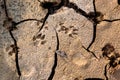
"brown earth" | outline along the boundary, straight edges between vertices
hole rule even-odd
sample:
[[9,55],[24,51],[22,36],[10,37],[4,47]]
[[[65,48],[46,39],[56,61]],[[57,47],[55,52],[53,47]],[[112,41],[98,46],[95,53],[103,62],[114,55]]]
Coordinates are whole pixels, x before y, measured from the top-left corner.
[[[39,4],[45,1],[49,3],[49,0],[0,0],[0,6],[1,4],[0,11],[0,80],[119,80],[120,69],[119,66],[119,57],[115,58],[117,59],[111,59],[102,55],[103,54],[102,49],[109,42],[115,49],[113,53],[119,54],[120,50],[120,44],[119,46],[120,40],[120,19],[120,6],[117,1],[117,0],[69,0],[69,2],[63,2],[62,6],[58,9],[54,11],[61,3],[56,0],[51,0],[50,6],[45,9],[45,4],[44,8]],[[49,11],[51,13],[46,20],[44,26],[44,18]],[[118,60],[118,64],[114,67],[112,65]],[[111,63],[111,67],[109,64],[111,60],[113,60],[113,63]],[[100,15],[96,16],[95,13],[100,13]],[[94,9],[94,1],[95,1],[95,5],[96,11]],[[43,28],[40,31],[40,29],[43,24]],[[92,42],[93,40],[93,45],[89,46]],[[96,37],[94,42],[93,37]],[[4,6],[6,1],[6,7]],[[92,35],[96,33],[96,36]],[[96,26],[96,31],[94,30]],[[88,51],[86,49],[89,47]],[[11,20],[8,18],[12,18]],[[14,25],[12,21],[14,21]],[[83,10],[84,12],[80,11]],[[68,1],[64,0],[62,1]],[[51,6],[52,3],[52,8]],[[54,72],[55,69],[55,74]]]

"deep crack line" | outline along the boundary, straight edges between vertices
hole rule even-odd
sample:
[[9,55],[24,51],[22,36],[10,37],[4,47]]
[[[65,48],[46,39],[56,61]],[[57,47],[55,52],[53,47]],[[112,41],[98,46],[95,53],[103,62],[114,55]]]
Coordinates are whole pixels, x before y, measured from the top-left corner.
[[5,12],[6,17],[9,18],[7,10],[6,1],[7,0],[3,0],[4,4]]
[[89,49],[95,41],[96,37],[96,30],[97,24],[95,23],[93,23],[93,37],[91,42],[87,48],[87,51],[89,51]]
[[95,2],[95,0],[93,0],[93,5],[95,16],[96,18],[97,16],[97,12]]
[[19,23],[20,24],[27,21],[32,21],[43,22],[41,20],[35,19],[26,19],[15,23],[16,27]]
[[116,19],[112,20],[105,19],[101,21],[111,22],[118,21],[120,20],[120,19]]
[[112,20],[104,19],[100,21],[97,20],[98,15],[97,12],[95,2],[95,0],[93,0],[93,4],[94,12],[94,16],[92,20],[93,26],[93,38],[91,42],[87,48],[88,51],[89,49],[95,41],[96,37],[96,33],[97,29],[96,30],[97,24],[98,24],[103,21],[110,22],[112,22],[120,20],[120,19],[116,19]]
[[4,8],[6,17],[6,19],[3,24],[3,26],[7,29],[8,29],[10,35],[14,42],[15,50],[15,60],[17,73],[20,79],[21,74],[20,67],[19,68],[18,54],[19,51],[18,50],[17,42],[13,35],[12,31],[15,29],[17,29],[16,25],[17,27],[17,25],[27,21],[39,21],[41,20],[33,19],[27,19],[17,22],[13,21],[9,16],[7,11],[6,0],[3,0],[4,4]]
[[[95,3],[95,0],[93,0],[94,14],[94,16],[92,20],[93,24],[93,37],[91,42],[87,48],[87,49],[83,46],[84,49],[91,53],[92,53],[93,56],[98,59],[96,55],[91,51],[89,49],[94,42],[96,37],[96,32],[97,20],[96,22],[97,15]],[[91,21],[91,19],[89,15],[83,10],[78,7],[75,3],[69,2],[69,0],[68,1],[68,2],[65,6],[69,8],[71,8],[77,12],[75,13],[78,13],[86,18]]]
[[93,24],[93,37],[91,42],[87,48],[88,51],[89,49],[95,41],[96,37],[96,30],[97,24],[96,19],[97,21],[96,17],[97,18],[96,6],[95,5],[95,0],[93,0],[94,13]]
[[21,74],[21,73],[19,65],[18,56],[18,51],[19,53],[18,49],[17,42],[13,35],[12,31],[9,31],[9,33],[14,42],[15,50],[15,56],[16,68],[17,72],[20,78]]
[[7,8],[6,4],[6,0],[3,0],[4,6],[5,16],[6,14],[6,20],[4,20],[3,25],[6,29],[8,29],[10,35],[14,42],[15,50],[15,57],[16,69],[20,79],[21,74],[20,67],[19,68],[18,54],[19,51],[18,50],[17,42],[13,35],[12,31],[15,29],[17,29],[16,25],[17,27],[17,25],[27,21],[37,21],[42,22],[40,20],[34,19],[27,19],[17,22],[13,21],[12,18],[9,17]]
[[[15,50],[15,56],[16,68],[17,72],[19,76],[20,79],[21,73],[18,60],[18,51],[17,42],[14,37],[12,32],[12,28],[14,25],[13,26],[14,22],[12,21],[11,21],[12,25],[10,28],[10,26],[6,26],[9,27],[9,31],[8,29],[10,35],[14,42]],[[3,0],[4,2],[4,6],[5,14],[7,18],[8,21],[12,19],[9,18],[7,10],[6,1],[7,0]]]
[[[6,18],[5,22],[10,22],[8,24],[10,25],[11,22],[11,26],[9,26],[9,31],[11,28],[11,31],[15,29],[17,29],[17,27],[16,26],[24,22],[28,21],[32,21],[43,22],[41,20],[35,19],[28,19],[22,20],[18,22],[13,21],[12,18],[9,17],[8,12],[7,5],[6,4],[6,0],[3,0],[4,5],[4,9],[6,17]],[[7,27],[8,27],[8,26],[7,25]]]
[[83,45],[82,47],[89,52],[97,59],[100,59],[93,53],[95,52],[93,52],[88,49],[86,49]]
[[83,10],[78,7],[75,3],[70,2],[65,5],[65,6],[69,8],[71,8],[77,12],[75,13],[78,13],[83,16],[87,18],[88,20],[89,18],[89,17],[87,13]]
[[104,75],[106,79],[107,80],[108,80],[107,71],[107,65],[109,64],[106,64],[104,70]]
[[83,79],[86,80],[105,80],[101,78],[85,78],[87,79]]
[[[54,58],[54,65],[53,65],[51,73],[49,77],[48,76],[48,80],[52,80],[55,74],[55,70],[57,66],[57,61],[58,61],[57,57],[57,53],[55,51]],[[57,41],[56,51],[59,50],[59,39],[57,31],[55,30]]]
[[120,0],[117,0],[118,5],[120,5]]
[[[61,2],[58,6],[54,6],[54,4],[50,2],[48,2],[40,3],[43,8],[48,10],[48,11],[43,20],[43,22],[38,32],[40,32],[43,28],[45,24],[45,23],[49,16],[55,13],[55,11],[56,11],[61,8],[64,4],[64,0],[61,0]],[[39,0],[37,1],[41,2]]]
[[[105,19],[100,21],[97,20],[97,18],[99,14],[99,12],[97,12],[95,2],[97,1],[93,0],[93,3],[94,13],[91,14],[91,15],[87,13],[83,10],[78,7],[75,3],[69,2],[69,0],[61,0],[61,2],[58,6],[54,6],[52,2],[46,2],[40,3],[43,5],[41,5],[44,9],[48,9],[48,12],[44,18],[43,24],[42,25],[39,30],[39,33],[41,31],[44,26],[47,19],[49,15],[56,13],[54,12],[56,11],[62,7],[63,6],[70,8],[71,8],[75,11],[77,12],[75,13],[78,13],[86,18],[93,23],[93,37],[91,43],[88,45],[87,50],[88,52],[89,50],[89,49],[95,41],[96,37],[96,28],[98,23],[102,21],[104,21],[111,22],[120,20],[120,19],[110,20]],[[37,1],[41,2],[39,0]],[[47,6],[48,5],[50,6]]]
[[39,30],[38,32],[40,32],[43,28],[47,19],[48,18],[50,14],[49,15],[49,10],[48,12],[44,18],[42,25]]

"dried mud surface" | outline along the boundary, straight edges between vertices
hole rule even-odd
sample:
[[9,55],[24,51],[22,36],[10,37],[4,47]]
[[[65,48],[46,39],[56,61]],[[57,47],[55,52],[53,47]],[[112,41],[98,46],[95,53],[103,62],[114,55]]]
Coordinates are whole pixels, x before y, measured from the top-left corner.
[[0,0],[0,58],[0,79],[3,80],[119,80],[120,69],[119,64],[120,66],[120,44],[119,46],[120,41],[119,37],[120,29],[120,4],[119,0],[49,0]]

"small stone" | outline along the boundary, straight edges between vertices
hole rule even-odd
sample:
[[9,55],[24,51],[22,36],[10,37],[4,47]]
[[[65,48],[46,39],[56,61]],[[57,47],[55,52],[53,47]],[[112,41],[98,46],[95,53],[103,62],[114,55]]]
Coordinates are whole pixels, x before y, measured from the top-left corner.
[[57,50],[56,53],[62,57],[67,57],[67,53],[66,55],[65,51],[63,51]]

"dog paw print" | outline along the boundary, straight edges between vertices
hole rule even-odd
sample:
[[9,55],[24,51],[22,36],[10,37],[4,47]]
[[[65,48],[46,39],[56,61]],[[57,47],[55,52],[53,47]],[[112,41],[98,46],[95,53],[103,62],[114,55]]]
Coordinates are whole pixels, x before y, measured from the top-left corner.
[[33,41],[35,41],[35,40],[39,39],[43,40],[45,37],[45,35],[41,33],[39,33],[39,34],[33,37]]
[[45,34],[39,33],[39,34],[33,37],[34,45],[39,44],[39,40],[41,40],[41,45],[43,45],[48,41],[44,40],[45,38]]
[[78,32],[77,34],[78,29],[74,28],[74,26],[70,26],[70,29],[67,34],[70,36],[68,37],[73,37],[74,35],[78,35]]
[[[12,56],[14,52],[15,54],[16,52],[16,46],[13,44],[5,48],[5,52],[9,53],[7,54],[11,56]],[[18,46],[17,49],[19,49]]]
[[113,45],[109,43],[108,43],[102,48],[103,54],[102,52],[103,57],[104,57],[108,60],[109,60],[108,64],[109,68],[110,69],[108,69],[111,74],[112,74],[118,69],[120,69],[119,67],[120,65],[120,54],[117,52],[116,51]]
[[79,30],[73,26],[69,26],[69,28],[68,28],[65,26],[63,24],[59,30],[60,33],[62,31],[66,34],[70,36],[68,37],[72,37],[78,34],[77,31]]

